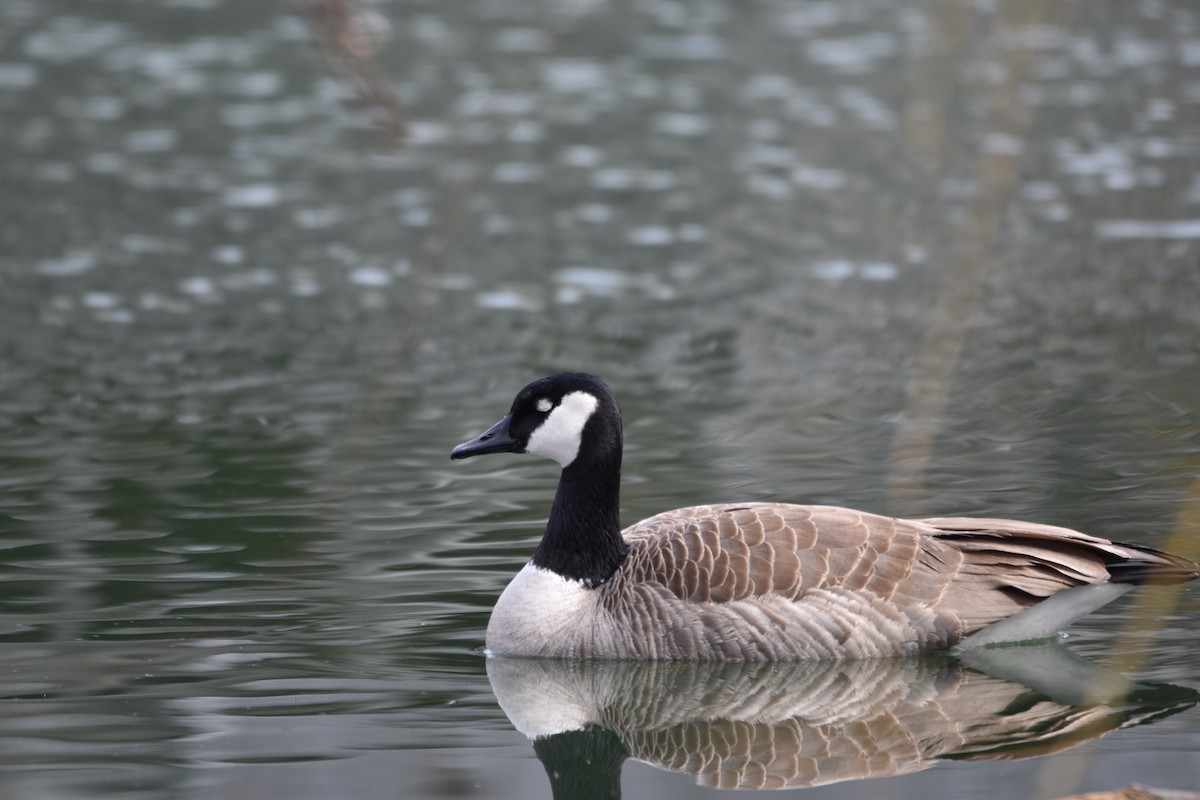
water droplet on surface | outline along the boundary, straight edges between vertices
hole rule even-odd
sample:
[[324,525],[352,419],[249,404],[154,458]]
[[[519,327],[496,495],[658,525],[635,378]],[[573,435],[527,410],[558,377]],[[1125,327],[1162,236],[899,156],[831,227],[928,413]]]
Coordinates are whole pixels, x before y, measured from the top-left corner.
[[223,197],[225,204],[237,208],[261,208],[277,205],[281,199],[281,193],[278,187],[272,184],[252,184],[226,190]]
[[89,292],[84,295],[82,301],[86,307],[96,309],[108,309],[115,308],[119,302],[118,298],[113,293],[95,291],[97,292]]
[[5,63],[0,65],[0,90],[16,90],[30,88],[37,82],[38,72],[34,65],[18,63]]
[[37,266],[37,272],[42,275],[51,276],[73,276],[81,274],[93,268],[96,264],[96,258],[93,253],[86,251],[74,251],[60,258],[42,260]]
[[631,230],[627,235],[627,240],[632,244],[643,246],[661,246],[673,243],[675,239],[674,234],[671,229],[665,226],[642,226]]
[[184,293],[196,296],[210,296],[215,294],[216,288],[214,283],[210,278],[201,276],[196,276],[184,280],[180,285],[180,288]]
[[476,299],[477,305],[485,309],[524,311],[539,311],[542,305],[528,295],[513,289],[505,289],[480,293]]
[[547,88],[553,91],[568,93],[580,93],[598,91],[605,88],[610,84],[605,66],[597,61],[582,59],[568,59],[560,58],[546,61],[542,68],[542,79]]
[[382,269],[375,267],[360,267],[352,272],[350,276],[351,282],[362,286],[382,287],[391,284],[392,280],[392,275]]

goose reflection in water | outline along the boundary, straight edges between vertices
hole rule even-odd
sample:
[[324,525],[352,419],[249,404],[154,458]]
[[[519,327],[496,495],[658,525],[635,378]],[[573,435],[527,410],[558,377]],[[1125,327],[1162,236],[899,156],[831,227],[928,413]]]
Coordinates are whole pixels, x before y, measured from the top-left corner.
[[1175,713],[1196,704],[1200,693],[1173,685],[1132,683],[1054,644],[971,650],[960,655],[867,661],[760,663],[570,661],[492,657],[486,667],[498,702],[516,729],[529,737],[550,778],[554,797],[619,797],[621,765],[629,757],[665,770],[687,773],[700,786],[724,789],[792,789],[917,772],[943,759],[1014,759],[1045,755],[1073,747],[1117,729]]

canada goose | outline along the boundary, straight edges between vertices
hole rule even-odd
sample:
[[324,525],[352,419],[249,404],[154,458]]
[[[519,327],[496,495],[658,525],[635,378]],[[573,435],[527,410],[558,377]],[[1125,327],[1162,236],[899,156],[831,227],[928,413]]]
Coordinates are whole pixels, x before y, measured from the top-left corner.
[[1144,547],[1120,544],[1059,527],[1006,520],[965,518],[897,519],[843,508],[761,502],[699,506],[664,512],[620,530],[618,515],[623,440],[620,410],[612,390],[600,377],[566,372],[534,381],[518,393],[507,415],[487,431],[453,449],[451,459],[501,452],[538,454],[558,462],[563,470],[545,530],[533,557],[506,588],[493,609],[485,642],[491,654],[551,657],[760,661],[889,657],[960,646],[1045,638],[1142,582],[1182,582],[1195,577],[1200,566],[1183,558]]

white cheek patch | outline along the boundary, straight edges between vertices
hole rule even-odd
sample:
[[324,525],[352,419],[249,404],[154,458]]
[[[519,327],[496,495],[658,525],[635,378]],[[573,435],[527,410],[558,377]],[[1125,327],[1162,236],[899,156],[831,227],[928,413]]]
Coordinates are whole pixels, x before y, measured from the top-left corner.
[[564,468],[570,465],[577,456],[585,424],[597,408],[599,399],[587,392],[577,391],[564,396],[560,404],[530,436],[525,449],[527,453],[544,456],[558,462]]

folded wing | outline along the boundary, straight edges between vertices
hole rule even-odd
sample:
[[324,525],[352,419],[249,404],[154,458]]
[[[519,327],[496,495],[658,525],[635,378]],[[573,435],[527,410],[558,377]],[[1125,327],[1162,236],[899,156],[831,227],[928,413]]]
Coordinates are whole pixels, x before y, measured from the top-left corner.
[[836,507],[753,503],[678,509],[646,519],[623,532],[632,547],[629,578],[663,585],[681,601],[718,603],[769,597],[798,600],[814,590],[857,593],[912,616],[934,618],[961,637],[1018,613],[1063,590],[1090,584],[1188,580],[1196,575],[1197,564],[1147,548],[1121,544],[1053,526],[996,519],[954,518],[903,520]]

